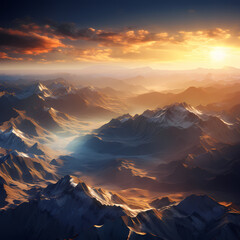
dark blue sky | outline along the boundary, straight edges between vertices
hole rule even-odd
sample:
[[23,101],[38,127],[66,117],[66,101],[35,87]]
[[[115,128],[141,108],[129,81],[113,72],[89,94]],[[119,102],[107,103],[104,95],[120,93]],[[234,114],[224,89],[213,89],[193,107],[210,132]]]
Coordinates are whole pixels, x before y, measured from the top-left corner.
[[5,0],[1,1],[0,14],[0,25],[5,26],[11,24],[17,18],[22,19],[26,17],[30,17],[35,21],[41,22],[50,19],[59,22],[73,22],[83,27],[136,27],[146,27],[144,26],[160,27],[164,29],[172,29],[181,27],[188,28],[203,26],[226,26],[237,27],[240,19],[240,0],[203,0],[199,1],[161,0],[109,0],[105,1],[97,0],[46,0],[38,1],[34,0],[28,1]]

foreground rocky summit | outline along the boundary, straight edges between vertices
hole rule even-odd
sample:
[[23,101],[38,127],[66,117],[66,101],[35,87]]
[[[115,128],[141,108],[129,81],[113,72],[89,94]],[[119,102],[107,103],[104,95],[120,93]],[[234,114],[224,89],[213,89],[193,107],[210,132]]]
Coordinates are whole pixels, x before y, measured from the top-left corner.
[[122,239],[164,239],[168,240],[185,239],[207,239],[211,240],[216,239],[226,239],[237,240],[240,236],[240,213],[233,209],[222,205],[206,195],[191,195],[179,203],[173,203],[169,206],[158,209],[140,210],[139,211],[130,209],[121,197],[99,188],[92,188],[83,182],[66,175],[55,184],[51,184],[37,193],[35,199],[22,204],[15,208],[1,211],[0,215],[1,235],[2,239],[35,240],[46,239],[76,239],[80,240],[95,239],[105,240]]

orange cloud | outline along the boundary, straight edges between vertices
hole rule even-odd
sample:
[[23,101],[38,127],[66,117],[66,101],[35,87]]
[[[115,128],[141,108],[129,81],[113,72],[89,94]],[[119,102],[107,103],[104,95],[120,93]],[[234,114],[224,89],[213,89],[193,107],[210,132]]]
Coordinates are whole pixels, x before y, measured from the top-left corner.
[[15,53],[19,53],[31,55],[37,55],[43,53],[47,53],[58,47],[64,47],[66,46],[62,43],[61,43],[59,39],[55,38],[51,38],[47,36],[40,35],[39,33],[33,32],[25,32],[18,30],[12,29],[8,29],[0,28],[0,48],[4,48]]
[[4,52],[0,52],[0,60],[8,60],[21,61],[24,59],[22,58],[16,58],[8,56],[8,54]]
[[200,30],[192,32],[180,31],[176,34],[170,37],[169,40],[174,43],[180,43],[190,41],[204,41],[222,40],[230,38],[231,36],[228,29],[214,28],[216,29],[204,30]]
[[230,39],[231,35],[228,29],[214,28],[216,29],[193,31],[195,32],[180,31],[176,33],[171,34],[166,32],[162,32],[152,33],[147,30],[143,29],[139,30],[131,30],[120,32],[115,32],[100,30],[95,30],[93,34],[89,37],[85,36],[84,40],[97,42],[99,47],[105,47],[116,48],[114,47],[122,48],[123,53],[139,53],[141,48],[154,48],[163,46],[167,44],[196,44],[216,41]]
[[112,59],[111,56],[112,50],[110,49],[104,49],[92,48],[88,48],[90,49],[86,49],[75,51],[75,56],[76,54],[75,60],[80,61],[108,61]]
[[[190,31],[178,31],[174,33],[165,31],[153,32],[146,29],[116,30],[108,30],[89,28],[80,29],[74,23],[62,23],[64,24],[51,23],[43,25],[38,25],[34,23],[27,23],[19,25],[18,29],[5,29],[0,27],[0,52],[7,52],[5,58],[11,60],[11,56],[21,57],[21,54],[26,55],[31,55],[32,61],[49,63],[50,62],[94,61],[110,61],[122,59],[125,60],[144,60],[148,59],[152,61],[164,61],[177,59],[181,59],[187,56],[199,54],[200,48],[212,46],[221,43],[229,42],[237,44],[238,36],[234,36],[230,30],[219,28]],[[4,55],[2,55],[1,59],[4,59]]]

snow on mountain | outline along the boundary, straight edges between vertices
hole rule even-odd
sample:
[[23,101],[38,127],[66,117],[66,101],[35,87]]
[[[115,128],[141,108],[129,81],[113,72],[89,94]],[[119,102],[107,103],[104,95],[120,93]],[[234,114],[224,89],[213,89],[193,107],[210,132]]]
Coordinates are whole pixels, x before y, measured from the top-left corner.
[[[84,182],[81,181],[77,179],[76,178],[76,182],[73,177],[72,177],[68,175],[63,178],[59,180],[56,184],[52,184],[47,187],[47,188],[43,190],[42,195],[43,196],[49,198],[65,198],[66,193],[68,193],[73,199],[77,199],[84,205],[86,201],[86,206],[84,207],[89,207],[89,202],[97,202],[101,205],[106,206],[118,207],[118,206],[127,211],[129,211],[130,210],[128,206],[124,203],[124,200],[120,197],[116,197],[116,194],[103,190],[105,189],[97,188],[93,188],[89,186]],[[134,214],[134,211],[131,213]]]
[[48,84],[48,87],[41,82],[38,82],[31,85],[21,86],[20,90],[14,95],[0,97],[0,107],[2,111],[2,115],[0,117],[0,122],[8,121],[19,114],[15,111],[25,111],[26,116],[31,117],[42,127],[52,131],[62,130],[58,124],[52,120],[50,114],[43,110],[53,108],[64,114],[74,115],[81,119],[86,118],[91,118],[96,117],[107,118],[115,116],[115,109],[122,104],[116,104],[117,101],[109,100],[110,99],[94,89],[87,88],[79,89],[65,83]]
[[15,129],[19,130],[27,135],[29,136],[27,137],[36,137],[48,134],[48,132],[43,128],[32,118],[28,117],[24,111],[22,111],[14,109],[18,115],[17,117],[13,117],[8,121],[6,121],[2,124],[1,129],[8,129],[12,127]]
[[29,153],[29,154],[21,152],[14,150],[15,151],[10,151],[5,155],[1,157],[0,158],[0,176],[2,176],[8,182],[15,181],[23,183],[32,183],[33,181],[40,180],[56,180],[57,178],[55,173],[54,172],[54,168],[48,163],[37,156],[37,155]]
[[77,88],[76,87],[65,80],[63,79],[55,79],[57,80],[52,80],[44,81],[44,83],[51,91],[53,95],[52,97],[56,98],[69,94],[75,94],[77,90]]
[[176,104],[167,106],[162,109],[156,110],[151,113],[151,115],[142,113],[144,114],[141,115],[147,117],[149,121],[155,122],[159,124],[162,127],[175,127],[188,128],[199,122],[199,120],[203,118],[203,113],[202,113],[195,108],[185,103],[179,103],[181,104]]
[[[85,183],[69,176],[65,176],[55,184],[51,184],[36,195],[36,199],[20,205],[14,209],[10,209],[0,214],[0,223],[3,227],[1,233],[2,238],[8,236],[9,240],[17,238],[24,239],[28,236],[32,239],[47,240],[59,238],[62,239],[74,238],[80,240],[96,239],[105,240],[119,239],[138,240],[162,239],[171,240],[190,239],[192,240],[205,239],[211,240],[214,235],[218,236],[220,240],[226,239],[237,240],[240,233],[240,214],[220,204],[211,198],[205,195],[191,195],[178,204],[166,207],[158,210],[154,209],[140,211],[136,216],[130,216],[124,209],[124,205],[116,204],[112,202],[112,193],[101,189],[92,188]],[[231,236],[231,238],[224,238],[224,236]]]
[[36,94],[40,96],[41,98],[45,98],[50,97],[52,96],[52,92],[43,84],[39,82],[30,86],[26,89],[25,89],[20,93],[15,96],[20,99],[24,99],[29,97],[34,94]]
[[123,122],[130,119],[134,120],[139,117],[144,117],[148,120],[146,121],[157,123],[157,126],[160,127],[165,128],[169,127],[188,128],[194,125],[199,124],[200,124],[207,121],[213,117],[217,117],[220,121],[226,125],[230,126],[234,125],[233,124],[224,120],[219,116],[215,116],[215,114],[211,115],[211,113],[207,114],[190,105],[186,103],[176,103],[154,110],[148,110],[144,111],[141,115],[136,115],[132,117],[131,115],[127,114],[123,115],[118,118],[117,119]]
[[[56,184],[51,184],[36,195],[36,199],[25,204],[20,205],[12,211],[10,210],[0,215],[0,224],[6,226],[5,230],[1,233],[1,237],[5,237],[8,236],[8,239],[14,239],[17,235],[19,239],[26,239],[30,236],[33,239],[55,239],[59,237],[61,239],[72,237],[84,231],[94,225],[100,225],[104,224],[106,220],[113,220],[126,214],[120,206],[116,206],[103,199],[105,194],[99,190],[89,187],[83,182],[75,182],[70,176],[66,176],[58,181]],[[9,235],[9,230],[10,224],[15,231],[12,231]],[[11,216],[12,212],[15,216],[13,219]],[[23,220],[19,223],[19,216]],[[11,224],[7,222],[11,220]]]
[[44,152],[39,148],[37,143],[32,139],[31,140],[28,136],[18,129],[17,129],[14,127],[10,127],[10,128],[0,132],[0,146],[4,148],[9,149],[17,150],[21,152],[27,153],[31,153],[39,155],[44,155]]
[[79,143],[97,152],[125,155],[130,155],[153,154],[159,152],[182,152],[187,151],[203,144],[204,138],[207,137],[218,142],[230,144],[236,143],[240,141],[240,132],[237,125],[230,125],[226,123],[220,118],[214,115],[204,113],[185,103],[175,103],[175,104],[167,106],[161,109],[149,110],[140,115],[131,116],[127,114],[111,120],[110,122],[97,129],[94,134],[86,136],[85,141]]
[[[174,103],[176,104],[169,105],[159,109],[153,110],[148,110],[144,111],[141,115],[137,115],[133,116],[126,114],[115,119],[122,123],[126,123],[128,121],[138,122],[140,118],[142,122],[145,121],[149,123],[155,123],[155,126],[159,128],[166,128],[173,127],[186,129],[192,127],[192,126],[201,124],[203,122],[208,121],[211,117],[211,115],[208,115],[189,105],[185,103]],[[112,122],[105,125],[105,128],[110,127]],[[224,124],[229,125],[229,124],[220,119]]]
[[[133,228],[139,229],[143,232],[150,233],[164,239],[170,240],[185,239],[197,240],[198,239],[214,239],[213,232],[218,235],[218,239],[231,239],[237,240],[240,235],[240,214],[235,212],[234,215],[231,210],[221,205],[207,195],[191,195],[185,199],[176,206],[172,206],[158,210],[151,210],[140,213],[130,223]],[[233,238],[225,238],[225,236],[230,236]]]
[[129,114],[125,114],[121,116],[116,119],[118,120],[122,123],[126,122],[127,121],[133,117]]
[[14,150],[13,151],[5,150],[5,153],[1,148],[0,167],[0,177],[3,181],[0,187],[0,191],[4,191],[6,194],[1,193],[0,203],[1,208],[7,209],[10,207],[15,207],[21,203],[28,201],[29,195],[31,195],[32,190],[30,190],[33,186],[36,188],[45,186],[47,181],[48,182],[56,181],[58,178],[55,167],[50,164],[45,160],[35,154],[21,152]]
[[68,115],[57,110],[51,107],[49,108],[45,108],[45,112],[46,110],[52,117],[56,122],[58,118],[60,120],[61,120],[65,119],[63,120],[69,120],[69,116]]

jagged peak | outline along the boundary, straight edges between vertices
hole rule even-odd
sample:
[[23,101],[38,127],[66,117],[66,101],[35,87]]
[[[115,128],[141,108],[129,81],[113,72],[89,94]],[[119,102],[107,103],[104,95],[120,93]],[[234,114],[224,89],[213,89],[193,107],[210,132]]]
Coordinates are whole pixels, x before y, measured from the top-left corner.
[[26,89],[24,90],[19,94],[16,96],[20,99],[23,99],[28,98],[34,95],[39,95],[37,96],[41,98],[42,99],[46,98],[44,97],[49,97],[53,94],[52,93],[44,84],[40,82],[36,82],[31,85]]
[[212,198],[207,195],[199,195],[193,194],[187,197],[176,206],[177,209],[187,214],[197,213],[204,217],[205,218],[209,218],[217,216],[220,214],[222,214],[226,209],[216,201]]
[[181,202],[182,204],[197,203],[210,203],[212,205],[218,205],[218,202],[214,200],[214,199],[209,196],[204,194],[203,195],[199,194],[201,195],[195,194],[191,194],[191,195],[187,197]]
[[[154,122],[156,123],[161,127],[171,127],[188,128],[198,123],[202,120],[207,120],[208,116],[192,106],[184,102],[181,103],[176,103],[160,108],[154,110],[150,110],[148,109],[145,111],[140,115],[136,114],[135,116],[131,116],[130,114],[125,114],[117,118],[113,119],[109,122],[111,126],[111,124],[116,124],[123,123],[130,119],[134,120],[138,120],[142,118],[150,122]],[[103,126],[108,126],[108,124],[107,124]]]
[[146,111],[141,115],[145,117],[149,120],[149,121],[158,123],[160,126],[164,127],[168,127],[172,126],[177,127],[186,128],[190,127],[196,123],[199,122],[202,117],[202,113],[190,105],[186,103],[173,103],[175,104],[168,105],[163,108],[158,109],[151,111],[150,110]]
[[109,192],[100,188],[95,188],[88,185],[83,181],[75,177],[70,175],[66,175],[57,182],[58,183],[48,185],[42,192],[43,196],[48,197],[58,197],[66,195],[64,194],[69,194],[73,196],[73,198],[80,199],[85,201],[87,199],[91,200],[96,201],[102,205],[109,206],[116,206],[116,207],[120,205],[124,208],[128,208],[122,200],[120,203],[120,197],[119,195],[117,200],[117,195],[111,192]]
[[26,153],[15,150],[8,150],[6,154],[4,156],[0,157],[0,163],[3,163],[9,161],[14,161],[18,159],[19,158],[35,158],[35,155],[30,153]]
[[125,114],[117,118],[117,120],[118,120],[123,123],[124,122],[132,118],[132,116],[128,113],[126,114]]
[[59,180],[56,184],[59,185],[63,185],[61,186],[66,185],[71,185],[72,187],[76,187],[77,185],[77,183],[75,183],[73,177],[69,175],[67,175],[65,176]]
[[197,114],[201,114],[201,112],[191,105],[185,102],[178,102],[168,105],[161,109],[157,109],[160,110],[164,109],[166,110],[181,111],[185,111],[192,112],[196,114],[197,112]]
[[177,102],[166,106],[162,108],[158,108],[154,110],[150,110],[148,109],[143,112],[142,116],[144,116],[148,118],[151,117],[155,116],[159,113],[166,113],[166,114],[171,112],[175,112],[188,113],[186,112],[192,113],[199,116],[203,114],[202,112],[189,104],[185,102],[181,102],[179,103]]
[[21,138],[25,138],[24,133],[15,127],[15,126],[12,125],[3,132],[5,137],[14,135]]
[[74,191],[77,193],[81,192],[85,192],[88,196],[89,188],[89,186],[84,182],[80,180],[75,177],[70,175],[65,175],[67,176],[62,177],[57,183],[48,185],[44,190],[43,193],[49,195],[53,196],[58,195],[69,192],[69,193]]
[[42,89],[47,89],[47,88],[43,83],[39,82],[38,82],[34,84],[35,88]]

